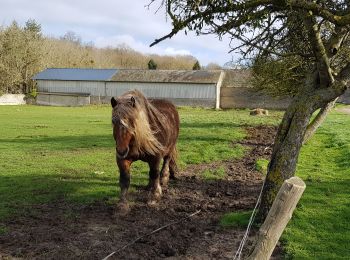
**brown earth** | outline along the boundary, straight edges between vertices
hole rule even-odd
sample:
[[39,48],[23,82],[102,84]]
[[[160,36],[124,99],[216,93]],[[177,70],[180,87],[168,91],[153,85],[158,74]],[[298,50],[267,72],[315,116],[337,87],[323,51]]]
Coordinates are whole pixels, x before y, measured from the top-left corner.
[[347,107],[344,107],[337,109],[338,111],[348,114],[350,114],[350,106],[345,106]]
[[[150,207],[145,204],[147,192],[141,187],[131,196],[132,205],[129,214],[122,216],[114,213],[114,207],[105,201],[100,201],[90,205],[82,206],[71,205],[63,201],[57,201],[51,204],[33,205],[36,213],[29,216],[15,218],[2,224],[6,225],[8,232],[0,236],[0,259],[24,258],[29,259],[102,259],[114,251],[116,253],[109,259],[232,259],[237,249],[245,230],[241,228],[223,228],[218,225],[220,217],[226,213],[253,209],[262,184],[262,174],[255,169],[256,158],[267,157],[271,154],[271,146],[276,131],[276,127],[259,126],[247,128],[248,138],[239,144],[250,147],[243,159],[190,166],[178,175],[178,179],[170,183],[169,187],[165,190],[161,202],[155,207]],[[224,167],[227,175],[224,180],[204,181],[199,177],[200,173],[207,169],[212,169],[218,167]],[[281,253],[279,246],[274,255],[274,259],[280,259]],[[148,234],[162,226],[175,222],[153,234]],[[186,219],[181,219],[199,210],[198,214]],[[135,238],[146,235],[134,243]]]

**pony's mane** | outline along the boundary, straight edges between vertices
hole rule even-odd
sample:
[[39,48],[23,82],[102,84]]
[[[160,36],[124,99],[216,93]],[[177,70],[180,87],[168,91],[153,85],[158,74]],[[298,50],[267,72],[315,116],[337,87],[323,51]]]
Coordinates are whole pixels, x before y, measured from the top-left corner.
[[[136,90],[127,92],[119,97],[117,105],[113,110],[112,117],[117,117],[124,120],[132,121],[132,124],[128,123],[124,125],[134,136],[134,144],[136,149],[141,153],[146,153],[154,155],[164,151],[164,146],[159,141],[156,136],[157,133],[161,133],[161,130],[167,128],[165,117],[157,108],[153,106],[141,92]],[[133,96],[133,101],[131,100]]]

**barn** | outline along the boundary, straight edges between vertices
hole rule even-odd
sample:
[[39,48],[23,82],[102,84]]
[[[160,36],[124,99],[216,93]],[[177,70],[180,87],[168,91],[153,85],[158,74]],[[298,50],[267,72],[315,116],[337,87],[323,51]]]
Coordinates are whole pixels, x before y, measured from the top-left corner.
[[180,106],[198,106],[216,108],[253,108],[284,109],[290,104],[290,98],[280,98],[272,97],[256,91],[252,87],[250,83],[251,74],[249,70],[244,69],[222,70],[152,70],[130,69],[90,69],[68,68],[49,68],[37,74],[33,78],[37,83],[37,89],[38,93],[36,102],[40,105],[73,106],[78,106],[90,104],[94,104],[109,103],[112,96],[119,96],[129,90],[137,89],[141,91],[149,98],[160,98],[167,99]]
[[67,68],[49,68],[37,74],[33,78],[37,83],[38,96],[37,97],[37,104],[42,105],[51,105],[76,106],[89,104],[108,103],[112,96],[118,96],[129,90],[136,89],[141,90],[148,98],[162,98],[169,99],[177,105],[213,107],[219,107],[220,93],[220,89],[224,73],[221,71],[208,71],[200,70],[196,71],[174,70],[148,70],[126,69],[89,69]]
[[91,97],[104,97],[105,95],[106,84],[116,72],[116,69],[71,69],[51,68],[43,71],[34,76],[33,78],[37,83],[37,89],[38,93],[36,102],[40,105],[74,106],[85,105],[91,103]]

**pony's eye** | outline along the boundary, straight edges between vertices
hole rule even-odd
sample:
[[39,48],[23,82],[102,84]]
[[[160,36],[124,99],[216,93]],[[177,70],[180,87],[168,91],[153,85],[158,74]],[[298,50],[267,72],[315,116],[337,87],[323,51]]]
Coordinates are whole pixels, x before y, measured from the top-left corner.
[[120,122],[123,127],[128,128],[128,126],[126,122],[122,119],[121,118]]

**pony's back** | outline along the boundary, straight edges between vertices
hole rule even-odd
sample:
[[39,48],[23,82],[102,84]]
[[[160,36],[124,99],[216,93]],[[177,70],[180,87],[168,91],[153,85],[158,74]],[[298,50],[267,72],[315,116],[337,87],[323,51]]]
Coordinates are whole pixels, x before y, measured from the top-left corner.
[[176,108],[170,101],[159,99],[149,99],[150,104],[160,112],[164,118],[165,118],[166,122],[162,127],[167,129],[163,129],[166,133],[166,139],[168,140],[165,140],[164,144],[168,146],[175,146],[177,138],[178,138],[179,130],[179,123],[180,125],[179,115]]

